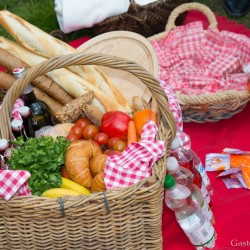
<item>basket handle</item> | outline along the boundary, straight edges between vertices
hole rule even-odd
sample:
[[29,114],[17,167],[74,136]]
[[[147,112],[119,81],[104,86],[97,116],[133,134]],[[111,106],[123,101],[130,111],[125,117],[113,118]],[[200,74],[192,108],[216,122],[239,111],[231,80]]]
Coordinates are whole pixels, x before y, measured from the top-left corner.
[[26,86],[37,77],[45,74],[50,71],[61,68],[73,65],[97,65],[110,67],[116,69],[127,71],[129,72],[138,78],[146,85],[157,102],[160,111],[161,117],[160,125],[169,131],[166,139],[168,143],[167,151],[176,133],[176,123],[173,115],[168,106],[167,97],[164,91],[158,82],[158,80],[142,67],[135,62],[113,56],[101,54],[86,54],[82,52],[62,56],[58,56],[38,64],[30,68],[18,79],[17,79],[4,98],[0,112],[0,137],[9,139],[11,135],[11,131],[10,122],[12,109],[16,100],[23,92]]
[[207,18],[209,22],[209,26],[212,30],[217,31],[218,31],[217,25],[217,21],[215,16],[213,12],[206,6],[202,4],[194,2],[190,2],[192,3],[186,3],[179,6],[174,9],[171,13],[168,19],[165,30],[167,34],[168,33],[175,28],[176,28],[175,22],[179,15],[187,11],[192,10],[197,10],[203,13]]

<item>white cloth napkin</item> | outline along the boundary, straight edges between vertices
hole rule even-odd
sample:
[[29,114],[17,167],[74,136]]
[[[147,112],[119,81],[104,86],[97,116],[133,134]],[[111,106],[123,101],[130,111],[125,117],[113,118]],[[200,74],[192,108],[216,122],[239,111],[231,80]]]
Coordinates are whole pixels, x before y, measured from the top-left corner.
[[[60,28],[64,33],[68,33],[85,28],[91,28],[95,24],[100,22],[106,19],[106,18],[121,14],[127,11],[129,7],[130,1],[128,0],[55,0],[55,10],[57,18]],[[157,0],[136,0],[135,2],[141,5],[144,5],[155,1]]]

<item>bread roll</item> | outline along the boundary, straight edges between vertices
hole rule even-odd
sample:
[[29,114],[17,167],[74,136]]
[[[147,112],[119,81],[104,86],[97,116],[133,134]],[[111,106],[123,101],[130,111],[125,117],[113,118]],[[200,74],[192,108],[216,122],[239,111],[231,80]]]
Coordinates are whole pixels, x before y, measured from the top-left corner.
[[[66,43],[48,34],[37,27],[10,12],[6,10],[2,10],[0,13],[0,23],[17,42],[18,43],[23,46],[37,54],[38,54],[44,57],[51,58],[56,56],[77,53],[77,50],[72,47]],[[105,78],[100,72],[102,71],[95,66],[85,65],[87,66],[70,66],[69,69],[73,72],[81,76],[85,80],[90,82],[98,88],[103,91],[114,100],[118,102],[123,108],[129,112],[131,111],[131,107],[129,105],[127,101],[122,94],[110,81],[108,83]]]
[[71,143],[67,149],[66,155],[65,158],[65,166],[70,179],[83,186],[88,188],[91,187],[92,179],[92,175],[90,171],[89,163],[91,159],[96,155],[102,153],[100,147],[97,146],[97,144],[90,140],[78,140],[71,142]]
[[[117,102],[113,100],[102,91],[76,74],[72,73],[71,71],[64,68],[60,68],[62,69],[57,69],[47,73],[47,77],[48,76],[72,96],[76,98],[90,91],[94,91],[95,97],[92,104],[98,108],[104,113],[108,111],[116,110],[120,110],[126,112],[130,112]],[[30,51],[18,44],[10,40],[0,36],[0,48],[5,49],[16,56],[20,58],[30,66],[34,66],[48,59],[38,55]]]

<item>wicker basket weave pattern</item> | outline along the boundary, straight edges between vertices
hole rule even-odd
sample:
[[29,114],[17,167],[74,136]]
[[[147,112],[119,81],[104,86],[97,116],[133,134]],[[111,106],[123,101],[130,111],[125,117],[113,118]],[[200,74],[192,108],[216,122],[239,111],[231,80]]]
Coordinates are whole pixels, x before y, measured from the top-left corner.
[[10,114],[16,99],[33,79],[52,70],[73,65],[101,65],[130,72],[140,79],[149,89],[156,100],[160,110],[159,139],[167,141],[166,154],[154,164],[152,175],[129,187],[105,192],[94,193],[88,196],[66,197],[55,200],[47,198],[34,196],[14,197],[7,202],[0,200],[0,249],[24,249],[82,249],[86,250],[135,249],[162,249],[162,238],[161,234],[162,218],[163,184],[165,173],[165,162],[170,150],[170,144],[176,132],[176,125],[172,114],[168,107],[166,95],[156,79],[140,66],[134,62],[107,55],[78,53],[71,55],[56,57],[30,68],[22,77],[18,79],[7,93],[3,101],[0,113],[0,129],[2,138],[10,138]]
[[[199,95],[189,95],[177,92],[176,91],[177,98],[181,106],[183,117],[184,122],[196,122],[200,123],[209,122],[215,122],[220,120],[229,118],[238,113],[242,111],[250,99],[250,95],[248,89],[240,91],[236,90],[230,90],[222,91],[215,93]],[[187,11],[191,10],[195,10],[199,11],[204,14],[207,18],[209,22],[209,27],[216,32],[218,32],[217,23],[216,17],[212,11],[206,6],[202,4],[196,3],[187,3],[179,6],[175,9],[173,11],[170,15],[164,32],[155,35],[148,38],[149,41],[155,40],[156,41],[164,37],[172,30],[176,28],[175,22],[179,15]]]
[[[106,32],[118,30],[125,30],[135,32],[147,37],[151,36],[160,32],[164,31],[168,18],[173,9],[182,4],[190,2],[190,0],[159,0],[146,5],[141,5],[137,4],[134,0],[131,0],[129,8],[127,12],[119,15],[108,18],[103,21],[99,23],[94,25],[92,29],[95,35],[98,35]],[[186,14],[183,14],[177,18],[177,24],[181,24]]]

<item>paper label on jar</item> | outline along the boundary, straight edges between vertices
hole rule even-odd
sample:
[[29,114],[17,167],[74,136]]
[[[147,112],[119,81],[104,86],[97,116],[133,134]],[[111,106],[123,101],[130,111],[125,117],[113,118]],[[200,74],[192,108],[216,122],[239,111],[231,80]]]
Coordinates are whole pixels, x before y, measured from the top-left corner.
[[[205,221],[205,223],[197,228],[196,228],[190,232],[184,230],[184,232],[189,239],[192,244],[196,246],[200,246],[204,245],[210,241],[214,236],[215,231],[213,226],[212,225],[209,221]],[[191,218],[190,217],[187,219],[192,220],[192,218]],[[194,215],[190,216],[192,217]]]

